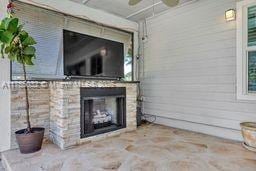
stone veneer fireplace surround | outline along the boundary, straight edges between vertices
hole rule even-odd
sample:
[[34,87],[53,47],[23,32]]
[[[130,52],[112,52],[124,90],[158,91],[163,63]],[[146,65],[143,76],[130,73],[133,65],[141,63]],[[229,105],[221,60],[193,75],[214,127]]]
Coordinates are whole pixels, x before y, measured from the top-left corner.
[[[132,82],[110,81],[104,80],[100,81],[94,80],[88,80],[84,81],[80,80],[81,81],[55,81],[47,82],[47,86],[40,88],[29,88],[29,94],[31,102],[31,114],[32,126],[42,126],[46,128],[45,138],[50,140],[62,149],[66,149],[80,144],[103,139],[111,136],[115,136],[125,132],[136,130],[137,127],[136,120],[137,92],[137,82]],[[126,102],[125,106],[126,120],[124,128],[85,138],[81,138],[80,115],[81,117],[80,90],[82,88],[94,88],[92,87],[103,88],[126,88]],[[24,89],[12,89],[11,94],[11,125],[12,133],[11,137],[12,149],[17,147],[14,131],[25,127],[25,114],[24,110],[25,106],[24,99]],[[45,81],[43,85],[46,85]]]

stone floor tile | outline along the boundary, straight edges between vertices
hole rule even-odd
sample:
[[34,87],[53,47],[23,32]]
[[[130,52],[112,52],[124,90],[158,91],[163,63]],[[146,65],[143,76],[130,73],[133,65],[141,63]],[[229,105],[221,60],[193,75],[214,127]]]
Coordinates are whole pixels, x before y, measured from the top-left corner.
[[20,154],[18,150],[13,150],[2,153],[5,160],[13,171],[42,171],[52,171],[56,170],[65,171],[102,171],[107,170],[130,171],[138,170],[143,171],[193,171],[230,171],[256,171],[256,153],[248,151],[242,147],[240,142],[231,141],[203,134],[157,125],[142,125],[137,131],[126,133],[116,137],[108,138],[104,140],[86,144],[70,149],[62,151],[55,144],[45,144],[40,152],[24,155]]

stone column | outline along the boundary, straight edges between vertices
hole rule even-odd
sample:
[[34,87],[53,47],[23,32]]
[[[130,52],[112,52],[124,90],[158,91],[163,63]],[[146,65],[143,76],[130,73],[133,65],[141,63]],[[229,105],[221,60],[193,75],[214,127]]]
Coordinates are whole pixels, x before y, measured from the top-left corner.
[[55,84],[50,86],[50,137],[53,142],[58,145],[61,149],[65,149],[68,147],[78,144],[80,139],[80,89],[76,87],[69,87],[70,82],[55,82]]

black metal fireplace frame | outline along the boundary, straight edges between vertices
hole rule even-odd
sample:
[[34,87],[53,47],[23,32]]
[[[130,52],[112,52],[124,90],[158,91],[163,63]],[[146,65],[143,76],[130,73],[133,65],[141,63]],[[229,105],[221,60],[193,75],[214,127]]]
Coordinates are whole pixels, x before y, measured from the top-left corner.
[[[81,102],[80,120],[81,138],[85,138],[109,132],[115,131],[121,129],[126,128],[126,88],[124,87],[83,87],[81,88],[80,89],[80,104]],[[83,104],[85,100],[94,99],[98,97],[99,98],[106,97],[110,97],[123,98],[123,110],[122,108],[123,116],[123,125],[116,127],[112,127],[100,130],[95,131],[91,133],[86,133],[85,130],[85,109],[84,104]]]

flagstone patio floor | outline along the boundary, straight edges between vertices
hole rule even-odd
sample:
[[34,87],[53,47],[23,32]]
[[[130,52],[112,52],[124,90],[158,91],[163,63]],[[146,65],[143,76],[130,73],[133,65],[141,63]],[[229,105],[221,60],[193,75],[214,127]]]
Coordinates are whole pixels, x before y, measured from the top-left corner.
[[45,144],[40,152],[24,155],[20,154],[18,150],[7,151],[2,154],[3,162],[8,169],[14,171],[38,171],[40,170],[55,171],[59,170],[64,171],[78,171],[82,170],[87,171],[117,170],[124,171],[153,171],[157,170],[164,171],[185,171],[189,170],[194,171],[213,171],[217,170],[230,171],[256,171],[256,153],[248,151],[242,147],[241,143],[211,136],[158,125],[151,124],[139,127],[137,131],[125,133],[119,136],[110,138],[100,141],[82,145],[63,151],[53,144]]

